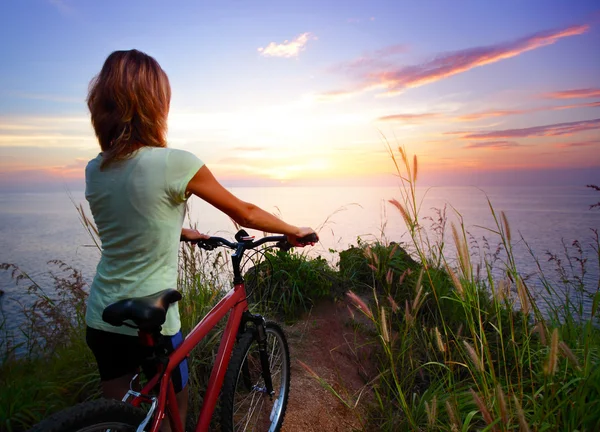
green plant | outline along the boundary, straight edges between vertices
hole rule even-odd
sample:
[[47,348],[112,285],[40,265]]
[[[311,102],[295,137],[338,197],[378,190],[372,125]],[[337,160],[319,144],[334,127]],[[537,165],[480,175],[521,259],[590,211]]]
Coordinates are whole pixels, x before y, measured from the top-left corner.
[[[14,346],[15,335],[7,332],[4,358],[0,368],[0,431],[25,430],[49,414],[98,394],[99,383],[94,357],[87,347],[84,339],[85,327],[83,323],[87,293],[81,272],[59,261],[51,261],[58,269],[49,272],[54,285],[52,290],[44,289],[14,264],[2,264],[0,268],[10,272],[18,284],[25,284],[30,301],[24,303],[23,309],[24,323],[21,327],[20,345]],[[14,351],[19,347],[19,355]]]
[[282,316],[287,321],[292,321],[298,318],[301,313],[305,312],[316,302],[321,299],[334,297],[338,281],[337,276],[325,259],[319,257],[312,259],[302,254],[290,251],[286,252],[271,249],[264,252],[264,260],[248,270],[245,276],[250,301],[254,306]]
[[[375,400],[367,428],[386,430],[472,430],[595,430],[600,427],[599,330],[593,323],[598,311],[598,290],[584,285],[586,260],[577,241],[572,246],[574,253],[565,250],[566,259],[558,269],[574,295],[562,298],[542,272],[539,276],[554,299],[542,312],[526,280],[521,276],[512,246],[512,235],[507,216],[502,212],[498,214],[488,200],[495,225],[486,231],[500,243],[499,253],[485,255],[483,261],[476,264],[469,237],[461,216],[457,213],[459,223],[451,226],[455,255],[450,261],[451,253],[444,242],[445,221],[439,222],[438,242],[431,240],[419,215],[422,200],[416,189],[418,167],[416,156],[411,162],[402,148],[398,150],[399,157],[389,148],[401,183],[400,198],[389,201],[402,215],[410,236],[416,265],[411,269],[413,277],[403,280],[404,289],[392,289],[396,275],[392,264],[380,265],[382,256],[363,246],[347,255],[343,274],[357,276],[361,283],[355,286],[365,295],[365,284],[371,287],[372,301],[367,302],[357,294],[350,293],[350,299],[374,325],[379,351],[379,378],[373,387]],[[371,283],[364,267],[356,264],[362,259],[360,251],[369,261]],[[504,278],[497,279],[493,265],[500,266]],[[591,311],[584,306],[589,298],[592,302]],[[597,236],[595,253],[600,257]]]

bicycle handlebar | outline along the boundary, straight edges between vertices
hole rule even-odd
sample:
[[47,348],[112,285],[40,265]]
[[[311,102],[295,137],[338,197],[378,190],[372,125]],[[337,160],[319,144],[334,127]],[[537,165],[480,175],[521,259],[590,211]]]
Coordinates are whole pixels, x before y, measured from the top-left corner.
[[[221,237],[211,237],[208,239],[196,239],[192,240],[184,239],[180,240],[183,241],[193,243],[206,250],[212,250],[218,247],[223,246],[235,250],[242,244],[245,250],[255,248],[265,243],[277,242],[276,247],[286,251],[295,246],[288,242],[287,236],[283,235],[273,236],[268,236],[261,238],[256,241],[243,230],[241,230],[235,235],[237,242],[233,242]],[[317,242],[319,237],[315,234],[311,234],[298,239],[298,243],[304,245]]]

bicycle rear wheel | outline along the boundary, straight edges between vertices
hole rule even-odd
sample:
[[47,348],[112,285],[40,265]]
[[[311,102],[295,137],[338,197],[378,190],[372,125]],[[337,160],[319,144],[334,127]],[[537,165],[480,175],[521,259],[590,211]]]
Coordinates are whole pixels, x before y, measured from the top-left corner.
[[135,431],[140,423],[144,420],[146,413],[141,409],[117,400],[101,399],[80,404],[57,413],[46,419],[32,428],[29,432],[103,432],[107,431],[116,432],[130,432]]
[[235,348],[231,358],[222,389],[221,398],[221,421],[222,431],[279,431],[282,425],[289,396],[290,382],[290,361],[288,344],[283,330],[276,323],[268,322],[265,327],[267,338],[267,351],[273,385],[274,395],[268,396],[263,378],[258,343],[252,330],[248,330],[243,334]]

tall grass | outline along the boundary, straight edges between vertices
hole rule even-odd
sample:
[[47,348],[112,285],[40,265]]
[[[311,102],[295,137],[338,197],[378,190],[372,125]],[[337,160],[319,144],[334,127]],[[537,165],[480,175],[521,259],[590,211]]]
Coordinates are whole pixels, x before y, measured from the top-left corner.
[[86,296],[85,283],[80,272],[61,262],[53,261],[54,269],[49,272],[53,285],[52,289],[44,289],[23,271],[11,264],[0,264],[0,269],[10,271],[16,282],[25,289],[31,302],[24,302],[22,308],[24,320],[17,335],[2,327],[2,362],[0,366],[0,431],[16,431],[25,430],[51,413],[98,395],[99,384],[94,357],[84,341],[85,328],[83,324]]
[[[408,270],[395,267],[389,258],[394,256],[394,245],[378,245],[379,252],[368,246],[361,247],[373,280],[370,306],[354,293],[349,297],[371,321],[376,330],[381,378],[373,388],[375,404],[369,420],[369,428],[384,430],[487,430],[498,431],[521,430],[600,430],[600,337],[598,309],[600,286],[586,286],[584,280],[586,257],[580,244],[575,242],[562,259],[555,255],[549,257],[557,263],[563,286],[560,290],[540,271],[540,278],[546,291],[544,313],[540,308],[529,284],[521,274],[518,261],[513,252],[513,233],[506,214],[497,212],[488,200],[489,208],[495,224],[487,230],[500,244],[501,272],[493,271],[495,262],[487,257],[476,263],[466,227],[459,214],[459,223],[450,225],[455,253],[451,257],[444,241],[444,223],[438,223],[437,241],[431,239],[420,215],[422,198],[417,193],[418,164],[416,156],[411,160],[402,147],[396,152],[389,149],[401,183],[400,196],[389,201],[401,214],[408,231],[417,266]],[[595,231],[594,249],[599,261],[598,235]],[[591,299],[592,308],[583,307]]]

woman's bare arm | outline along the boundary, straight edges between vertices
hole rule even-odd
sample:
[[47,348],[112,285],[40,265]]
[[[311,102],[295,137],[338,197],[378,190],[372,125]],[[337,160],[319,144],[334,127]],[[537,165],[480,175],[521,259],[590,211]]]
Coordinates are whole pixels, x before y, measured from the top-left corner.
[[313,229],[305,227],[296,227],[285,222],[273,215],[250,203],[244,202],[232,194],[218,182],[207,167],[203,165],[190,181],[187,187],[187,191],[199,197],[225,213],[241,226],[273,233],[278,233],[287,235],[292,243],[296,243],[295,239],[314,233]]

